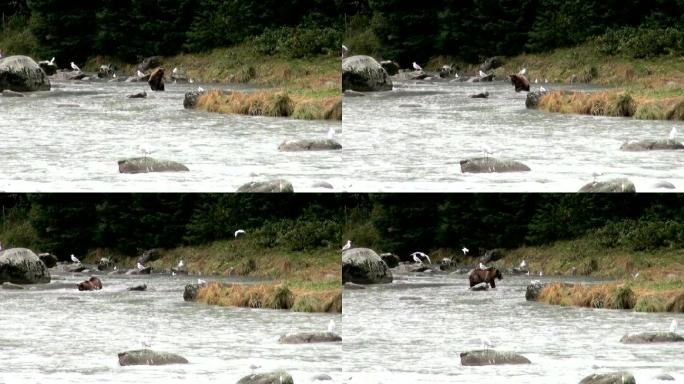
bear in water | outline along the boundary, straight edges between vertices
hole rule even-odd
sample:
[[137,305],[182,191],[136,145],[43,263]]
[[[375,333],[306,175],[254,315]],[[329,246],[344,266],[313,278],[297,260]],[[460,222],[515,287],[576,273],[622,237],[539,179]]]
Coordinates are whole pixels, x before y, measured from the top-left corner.
[[472,287],[483,282],[489,284],[492,289],[496,287],[495,283],[495,279],[503,280],[502,274],[498,269],[491,267],[484,269],[477,269],[473,270],[469,273],[469,277],[470,287]]
[[82,282],[78,284],[78,290],[81,291],[87,291],[98,290],[102,289],[102,284],[100,279],[96,277],[93,276],[88,280]]

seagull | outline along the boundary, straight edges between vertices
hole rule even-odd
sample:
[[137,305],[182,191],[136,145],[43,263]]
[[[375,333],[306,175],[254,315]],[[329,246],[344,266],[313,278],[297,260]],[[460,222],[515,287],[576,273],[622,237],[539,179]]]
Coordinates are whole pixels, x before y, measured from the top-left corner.
[[241,235],[245,235],[246,233],[246,231],[241,229],[238,229],[238,230],[234,232],[234,237],[236,237],[236,238]]
[[545,79],[545,83],[548,83],[548,79]]
[[535,77],[534,83],[537,84],[538,84],[539,80],[536,78]]
[[678,323],[676,319],[673,319],[671,324],[669,330],[671,333],[675,333],[677,331]]
[[462,251],[464,255],[465,256],[469,251],[469,249],[465,247],[464,248],[463,246]]
[[481,70],[479,70],[479,77],[486,77],[487,75],[486,73]]
[[191,77],[188,82],[191,84],[195,83],[194,82],[194,81]]
[[249,368],[252,370],[252,374],[254,374],[254,371],[259,368],[260,368],[262,367],[254,364],[251,364]]
[[543,272],[544,271],[540,270],[539,275],[540,277],[543,276]]
[[0,59],[3,57],[2,52],[0,49]]
[[333,333],[335,329],[335,321],[331,319],[328,325],[328,327],[327,329],[329,333]]
[[456,78],[459,78],[458,72],[457,74],[456,72],[454,77]]
[[494,152],[490,146],[486,144],[484,144],[482,149],[484,157],[486,158],[489,156],[487,155],[492,155]]
[[137,74],[136,72],[137,77],[141,78],[145,76],[144,73],[139,70],[137,70]]
[[330,127],[327,134],[327,138],[330,140],[334,139],[335,133],[335,129],[332,127]]
[[522,75],[523,75],[523,76],[527,74],[527,70],[528,69],[524,68],[517,74]]
[[150,348],[151,346],[151,338],[148,336],[143,335],[143,336],[140,337],[140,342],[144,348]]
[[342,251],[345,251],[351,248],[352,246],[351,240],[348,240],[344,246],[343,245]]
[[480,336],[480,339],[482,346],[483,349],[486,349],[494,347],[490,339],[485,336]]
[[418,255],[414,253],[413,255],[412,253],[413,259],[416,263],[423,264],[422,260],[418,257]]
[[541,91],[539,92],[545,92],[548,90],[542,86],[541,86],[539,90]]
[[669,134],[669,140],[674,140],[678,132],[676,128],[677,127],[673,127]]
[[204,90],[200,85],[198,88],[198,92],[204,92]]
[[52,57],[52,58],[49,62],[50,65],[54,65],[55,57]]
[[112,77],[114,78],[118,78],[117,77],[116,73],[113,73]]
[[80,260],[73,255],[75,254],[71,254],[71,261],[74,263],[80,264]]
[[199,279],[197,281],[198,286],[199,285],[205,285],[207,282],[205,280]]
[[524,259],[520,264],[520,268],[523,269],[521,268],[526,268],[527,266],[526,262],[525,261]]
[[145,269],[145,266],[143,265],[139,262],[138,262],[136,267],[137,267],[138,270],[142,270]]
[[478,268],[482,270],[486,270],[487,269],[486,265],[485,265],[481,262],[480,261]]
[[410,255],[411,256],[412,256],[414,261],[415,261],[422,264],[423,263],[422,258],[426,258],[427,259],[429,264],[432,264],[430,259],[428,255],[422,252],[415,252]]
[[176,67],[174,67],[174,69],[172,71],[173,74],[176,74],[178,72],[178,68]]
[[73,62],[71,62],[70,65],[72,69],[72,70],[76,71],[80,71],[80,68]]
[[2,244],[0,241],[0,251],[2,251],[3,247],[2,249]]
[[180,260],[177,266],[178,268],[182,268],[184,264],[183,261],[184,260]]
[[342,57],[343,59],[346,58],[349,52],[348,46],[347,48],[343,43],[342,45]]
[[155,152],[149,145],[145,144],[141,144],[138,146],[138,150],[142,153],[144,158],[145,158],[149,155]]
[[418,71],[422,71],[422,67],[420,66],[415,62],[414,61],[412,65],[414,69]]

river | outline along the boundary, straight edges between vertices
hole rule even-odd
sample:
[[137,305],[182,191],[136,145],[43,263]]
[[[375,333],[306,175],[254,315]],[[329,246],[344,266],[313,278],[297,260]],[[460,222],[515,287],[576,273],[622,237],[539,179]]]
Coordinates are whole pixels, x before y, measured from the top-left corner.
[[[184,285],[198,280],[191,277],[153,275],[144,277],[124,276],[101,276],[104,286],[101,291],[79,292],[74,285],[86,277],[63,274],[50,284],[19,291],[0,289],[0,384],[97,382],[96,383],[233,383],[251,373],[250,365],[262,366],[256,372],[286,369],[297,383],[308,382],[313,375],[324,373],[333,377],[332,383],[341,383],[341,344],[282,345],[276,341],[283,333],[326,330],[331,318],[338,322],[338,333],[341,326],[340,315],[240,308],[230,308],[183,302]],[[119,366],[116,353],[141,348],[140,338],[144,335],[151,338],[151,349],[179,354],[190,360],[188,365],[148,366]],[[147,292],[130,292],[125,289],[141,283],[149,285]],[[73,283],[74,287],[63,287],[64,283]],[[223,277],[222,281],[240,281]],[[209,282],[217,279],[203,277]]]
[[[347,382],[363,384],[392,383],[433,384],[486,382],[516,384],[575,384],[590,374],[624,369],[634,373],[637,383],[660,383],[653,377],[662,373],[670,374],[678,381],[684,380],[684,343],[639,345],[620,344],[619,340],[626,333],[649,331],[667,331],[673,318],[684,323],[684,314],[652,314],[626,311],[550,306],[525,300],[525,289],[531,278],[506,276],[497,283],[497,289],[484,292],[469,292],[466,275],[411,275],[401,274],[392,284],[368,286],[365,290],[344,290],[343,329],[344,370],[353,378]],[[531,365],[461,366],[459,353],[481,348],[480,334],[486,334],[496,350],[517,352],[531,360]],[[587,280],[575,279],[568,281],[578,282]]]
[[[576,192],[585,184],[593,181],[593,173],[602,174],[597,180],[626,177],[633,181],[638,191],[672,191],[654,188],[657,182],[668,181],[680,191],[684,189],[684,174],[680,166],[683,151],[622,152],[618,148],[627,140],[666,139],[673,126],[684,132],[683,122],[638,120],[634,119],[555,114],[525,108],[526,92],[516,93],[509,82],[476,83],[413,81],[399,81],[393,91],[369,93],[364,97],[345,97],[343,124],[348,143],[344,150],[357,153],[355,172],[348,177],[369,191],[419,191]],[[459,160],[481,156],[486,145],[494,151],[492,156],[520,161],[531,167],[531,172],[488,174],[461,174]],[[545,84],[549,90],[570,89],[595,90],[594,86],[564,86]],[[489,99],[473,99],[468,96],[486,91],[490,93]]]
[[[278,145],[285,140],[298,139],[325,138],[331,126],[340,132],[339,140],[346,145],[340,122],[314,121],[235,115],[225,115],[185,110],[182,106],[185,92],[198,89],[199,84],[167,84],[165,92],[151,92],[146,83],[64,82],[52,81],[52,91],[29,93],[23,98],[0,97],[0,149],[3,159],[0,169],[0,190],[11,192],[22,191],[40,192],[113,191],[144,192],[163,191],[186,192],[200,191],[233,192],[243,183],[284,177],[292,182],[296,191],[317,190],[311,186],[317,181],[327,181],[340,189],[352,166],[342,160],[344,156],[341,152],[283,153],[278,151]],[[119,174],[117,163],[119,159],[142,156],[139,145],[152,147],[151,157],[182,162],[191,172],[172,173]],[[147,99],[129,99],[125,96],[145,90],[148,95]],[[251,90],[243,85],[228,85],[219,88],[230,90]],[[205,90],[220,86],[200,84]]]

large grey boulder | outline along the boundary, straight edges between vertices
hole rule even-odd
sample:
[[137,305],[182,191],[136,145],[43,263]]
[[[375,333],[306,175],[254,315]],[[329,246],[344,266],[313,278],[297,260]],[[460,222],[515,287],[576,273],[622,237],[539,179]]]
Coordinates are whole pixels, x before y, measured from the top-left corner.
[[24,248],[13,248],[0,251],[0,284],[7,282],[18,284],[38,284],[49,283],[51,279],[50,274],[46,266],[35,253],[28,249]]
[[387,265],[377,253],[370,249],[364,248],[353,248],[343,252],[342,257],[342,273],[343,283],[350,282],[360,284],[391,283],[393,279],[392,274]]
[[525,172],[530,171],[530,168],[526,165],[517,161],[511,160],[492,158],[494,157],[481,157],[479,158],[473,158],[460,161],[461,171],[464,173],[494,173],[517,172]]
[[161,250],[158,248],[153,248],[143,252],[141,256],[139,257],[137,261],[142,264],[144,265],[150,262],[156,261],[157,260],[161,258]]
[[132,158],[120,160],[118,162],[119,172],[131,174],[155,172],[185,172],[190,170],[184,165],[177,162],[166,160],[160,160],[148,157],[140,157],[136,158]]
[[527,95],[525,104],[527,109],[534,109],[538,108],[541,97],[547,94],[549,92],[545,91],[544,92],[540,91],[532,91],[527,93]]
[[196,108],[200,97],[204,95],[207,91],[192,91],[185,93],[184,100],[183,104],[185,109],[192,109]]
[[662,150],[680,150],[684,149],[684,144],[678,141],[674,140],[643,140],[641,141],[633,141],[625,142],[620,148],[620,150],[627,151],[639,151]]
[[636,191],[634,184],[629,180],[625,178],[618,178],[605,181],[593,181],[589,183],[584,185],[578,192],[591,193],[635,193]]
[[526,293],[525,297],[527,301],[538,301],[541,291],[548,286],[552,284],[562,284],[564,287],[569,288],[573,287],[575,284],[570,283],[566,283],[552,282],[543,283],[537,280],[530,283],[526,288]]
[[279,343],[286,344],[299,344],[318,343],[341,342],[342,338],[338,335],[334,333],[330,332],[306,332],[302,333],[283,335],[279,339]]
[[386,70],[373,58],[369,56],[359,55],[345,58],[342,63],[342,85],[343,91],[350,90],[361,92],[384,91],[392,90],[392,82]]
[[199,291],[202,287],[203,289],[203,285],[197,284],[187,284],[184,289],[183,297],[184,301],[196,301],[199,293]]
[[292,140],[286,141],[280,144],[278,148],[281,151],[313,151],[336,150],[343,149],[340,143],[334,140],[330,139],[316,139],[314,140]]
[[466,366],[501,365],[516,364],[531,364],[530,360],[523,356],[512,352],[503,352],[488,349],[484,350],[478,350],[460,353],[461,365]]
[[290,374],[284,371],[274,371],[276,372],[264,373],[259,373],[251,374],[240,379],[236,384],[295,384]]
[[260,182],[250,182],[243,185],[238,188],[237,192],[240,193],[293,193],[294,189],[292,185],[289,181],[282,179],[273,180]]
[[35,61],[29,57],[20,55],[16,56],[11,56],[0,59],[0,92],[7,89],[18,92],[47,91],[51,88],[49,79],[45,73]]
[[635,378],[631,373],[622,371],[623,372],[618,372],[599,374],[593,374],[582,379],[578,384],[636,384]]
[[672,332],[643,332],[645,333],[632,334],[626,335],[621,338],[620,342],[628,344],[662,343],[679,342],[684,342],[684,338],[676,333]]
[[46,60],[38,62],[39,67],[44,71],[47,76],[49,76],[53,75],[57,73],[57,65],[49,61]]
[[171,353],[154,351],[149,349],[143,349],[141,350],[135,350],[119,353],[118,354],[118,358],[120,366],[139,365],[157,365],[180,364],[187,364],[188,360],[181,356]]
[[47,268],[52,268],[56,266],[58,261],[58,259],[55,255],[48,253],[42,253],[38,255],[39,259],[44,263]]

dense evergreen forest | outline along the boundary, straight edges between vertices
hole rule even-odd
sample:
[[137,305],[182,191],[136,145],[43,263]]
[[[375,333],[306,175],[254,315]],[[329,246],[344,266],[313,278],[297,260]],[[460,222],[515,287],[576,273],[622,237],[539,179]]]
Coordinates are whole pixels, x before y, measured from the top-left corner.
[[103,247],[130,254],[146,248],[202,244],[217,240],[231,239],[235,230],[244,229],[262,245],[300,251],[321,247],[338,248],[349,238],[358,246],[370,246],[379,251],[410,252],[420,249],[429,252],[439,248],[459,249],[466,245],[474,254],[488,248],[546,244],[557,240],[572,239],[585,235],[596,236],[601,247],[625,247],[630,250],[643,250],[684,245],[684,196],[647,194],[621,195],[547,194],[339,194],[307,195],[177,194],[0,194],[3,217],[0,239],[4,246],[32,246],[55,253],[61,257]]
[[592,38],[600,38],[601,47],[609,53],[626,53],[635,57],[684,52],[684,0],[457,0],[432,0],[420,3],[395,0],[356,0],[350,2],[346,10],[347,29],[345,43],[356,53],[374,53],[407,65],[414,61],[423,63],[435,55],[447,55],[469,62],[476,62],[485,57],[500,55],[510,56],[526,52],[543,52],[557,48],[581,44]]
[[4,40],[0,38],[0,49],[20,51],[37,51],[43,58],[56,56],[63,66],[72,61],[81,62],[94,55],[105,55],[132,62],[151,55],[171,55],[183,52],[195,52],[235,45],[253,39],[257,47],[266,52],[280,49],[296,57],[323,53],[334,48],[337,54],[342,28],[342,0],[290,0],[286,1],[266,0],[95,0],[84,2],[49,0],[12,0],[0,3]]

